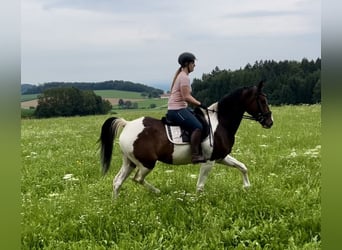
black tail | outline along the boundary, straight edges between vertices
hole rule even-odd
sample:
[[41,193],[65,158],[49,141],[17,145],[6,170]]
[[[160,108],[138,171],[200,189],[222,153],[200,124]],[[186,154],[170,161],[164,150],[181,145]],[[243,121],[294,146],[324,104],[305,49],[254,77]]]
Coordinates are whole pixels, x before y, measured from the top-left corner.
[[115,136],[115,131],[112,126],[113,122],[118,118],[115,117],[111,117],[106,120],[102,126],[101,130],[101,134],[99,140],[97,141],[101,143],[101,154],[102,174],[106,174],[109,169],[112,157],[113,145],[114,140]]

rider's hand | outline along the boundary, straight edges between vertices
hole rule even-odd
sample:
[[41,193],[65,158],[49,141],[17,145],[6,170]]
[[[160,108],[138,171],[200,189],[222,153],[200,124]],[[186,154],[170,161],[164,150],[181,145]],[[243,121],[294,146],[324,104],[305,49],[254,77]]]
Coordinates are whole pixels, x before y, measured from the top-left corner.
[[204,105],[202,103],[198,106],[201,108],[207,110],[208,108]]

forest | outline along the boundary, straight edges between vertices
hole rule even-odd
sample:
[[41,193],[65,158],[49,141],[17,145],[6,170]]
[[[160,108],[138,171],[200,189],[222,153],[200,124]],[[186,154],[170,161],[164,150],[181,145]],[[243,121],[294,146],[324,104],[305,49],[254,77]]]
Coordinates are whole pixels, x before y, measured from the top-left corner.
[[37,118],[44,118],[64,116],[64,117],[71,116],[79,116],[101,114],[106,114],[113,108],[109,101],[102,99],[101,96],[97,96],[92,90],[80,90],[74,87],[61,87],[59,88],[55,88],[43,90],[43,94],[38,95],[38,105],[33,115]]
[[[193,78],[192,85],[192,94],[205,105],[209,105],[219,100],[226,94],[237,88],[244,86],[256,85],[260,80],[265,80],[266,84],[264,91],[267,95],[270,105],[284,105],[313,104],[321,102],[321,59],[311,60],[304,58],[301,61],[287,60],[277,62],[273,60],[264,60],[256,61],[254,65],[248,64],[243,68],[237,70],[223,69],[216,67],[209,73],[203,73],[201,79]],[[139,92],[144,96],[151,98],[159,97],[163,94],[163,90],[152,87],[142,84],[119,80],[112,80],[101,82],[51,82],[37,85],[22,84],[22,94],[32,94],[43,93],[46,89],[72,87],[82,90],[106,90],[110,89]]]
[[210,105],[218,100],[226,94],[239,87],[253,85],[257,84],[261,80],[265,80],[266,82],[264,91],[267,95],[269,103],[273,105],[304,104],[313,104],[321,102],[321,59],[308,61],[305,57],[301,62],[288,60],[277,62],[273,60],[257,61],[252,65],[248,64],[243,68],[234,71],[228,70],[222,70],[217,67],[211,72],[203,75],[201,79],[194,79],[192,85],[192,91],[194,96],[206,105]]
[[129,81],[117,80],[113,81],[112,79],[107,81],[99,82],[49,82],[38,85],[32,85],[28,84],[22,85],[22,94],[36,94],[43,93],[46,89],[59,88],[64,88],[73,87],[82,90],[118,90],[144,93],[144,95],[152,98],[157,97],[163,94],[163,90],[152,87],[139,83],[134,83]]

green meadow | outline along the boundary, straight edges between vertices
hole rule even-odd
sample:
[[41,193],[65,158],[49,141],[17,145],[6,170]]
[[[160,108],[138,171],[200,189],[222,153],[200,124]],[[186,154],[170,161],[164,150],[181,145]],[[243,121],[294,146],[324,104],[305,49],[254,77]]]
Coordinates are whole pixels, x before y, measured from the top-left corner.
[[[100,96],[103,98],[113,98],[132,99],[140,99],[145,97],[142,97],[140,92],[123,91],[117,90],[95,90],[94,92],[95,94]],[[21,101],[28,101],[32,100],[37,99],[37,98],[39,94],[23,94],[25,95],[21,95]]]
[[26,95],[21,95],[21,102],[29,101],[37,99],[39,94],[24,94]]
[[94,92],[95,94],[100,96],[103,98],[114,98],[131,99],[140,99],[144,98],[141,94],[140,92],[123,91],[117,90],[95,90]]
[[[196,193],[196,184],[200,165],[174,166],[158,163],[153,172],[146,179],[160,189],[162,193],[154,194],[129,180],[124,183],[118,200],[112,201],[112,181],[121,166],[121,154],[116,141],[111,168],[106,176],[101,175],[97,141],[102,124],[110,115],[65,118],[37,119],[22,120],[21,131],[22,164],[21,171],[21,239],[22,249],[207,249],[321,249],[321,109],[320,105],[291,106],[273,107],[274,125],[271,129],[263,129],[256,121],[243,120],[236,136],[236,141],[231,155],[247,165],[252,187],[246,190],[242,186],[242,177],[238,170],[216,164],[209,176],[203,193]],[[116,115],[129,120],[146,115],[160,118],[166,113],[165,109],[118,110]]]
[[[99,96],[103,98],[113,98],[122,99],[125,101],[130,100],[131,102],[135,102],[138,104],[138,108],[141,109],[148,109],[152,106],[157,109],[164,108],[167,106],[167,99],[155,98],[151,98],[143,97],[140,92],[123,91],[117,90],[98,90],[94,91],[94,93]],[[38,95],[39,94],[30,94],[28,95],[21,95],[21,102],[29,101],[37,99]],[[29,116],[33,111],[34,110],[30,110],[28,111],[24,109],[20,112],[22,112],[24,117],[27,112]],[[113,109],[116,109],[115,110],[120,108],[117,104],[113,103]]]

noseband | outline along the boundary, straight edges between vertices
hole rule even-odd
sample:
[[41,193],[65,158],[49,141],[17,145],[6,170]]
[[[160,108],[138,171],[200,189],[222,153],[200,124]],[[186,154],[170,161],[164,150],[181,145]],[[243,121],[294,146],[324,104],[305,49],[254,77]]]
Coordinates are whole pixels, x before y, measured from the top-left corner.
[[257,116],[243,115],[244,120],[245,119],[248,119],[257,121],[262,124],[269,115],[271,115],[271,113],[270,111],[266,112],[263,112],[259,97],[261,95],[266,96],[263,93],[259,92],[258,92],[256,96],[256,101],[258,106],[259,112],[255,115]]

